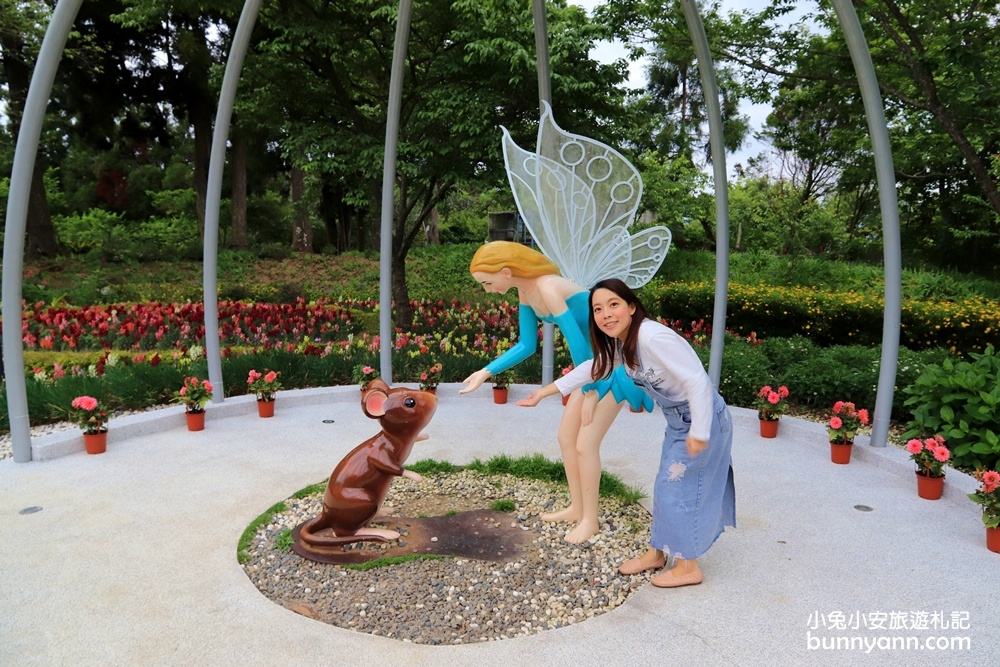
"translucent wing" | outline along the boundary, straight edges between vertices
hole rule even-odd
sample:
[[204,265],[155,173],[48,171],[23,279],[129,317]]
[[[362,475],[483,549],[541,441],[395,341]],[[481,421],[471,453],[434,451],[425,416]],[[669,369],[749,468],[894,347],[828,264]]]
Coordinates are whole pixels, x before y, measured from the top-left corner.
[[642,196],[642,181],[636,169],[617,151],[595,140],[565,132],[554,123],[550,107],[544,102],[535,153],[520,149],[504,128],[503,147],[509,182],[525,223],[542,252],[558,266],[563,275],[584,286],[590,286],[602,278],[619,277],[633,288],[649,282],[662,262],[670,245],[670,231],[663,227],[651,228],[633,236],[627,231],[635,217]]

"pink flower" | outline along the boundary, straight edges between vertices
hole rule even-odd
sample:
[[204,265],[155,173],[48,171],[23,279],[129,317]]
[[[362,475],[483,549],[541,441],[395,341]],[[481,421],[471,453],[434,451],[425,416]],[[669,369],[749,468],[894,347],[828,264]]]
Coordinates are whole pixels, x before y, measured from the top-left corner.
[[923,449],[923,443],[918,439],[910,439],[906,444],[906,448],[909,453],[915,455],[920,453]]
[[857,412],[859,420],[862,425],[868,425],[869,421],[869,414],[866,409],[862,409]]
[[86,411],[92,411],[96,409],[98,405],[98,401],[94,398],[89,396],[81,396],[76,398],[71,402],[71,406],[74,408]]
[[367,375],[368,374],[372,373],[374,369],[373,368],[369,366],[365,366],[362,370],[363,373]]
[[781,398],[777,392],[771,391],[767,396],[767,400],[770,404],[775,405],[780,402]]
[[[838,401],[834,404],[833,409],[834,414],[839,414],[845,405],[843,401]],[[840,428],[838,427],[840,426],[836,427],[834,428]]]
[[185,396],[187,392],[187,387],[183,385],[179,392],[180,396]]
[[205,390],[209,392],[213,392],[213,386],[210,381],[206,380],[204,380],[203,382],[202,380],[202,385]]
[[277,377],[277,373],[273,371],[272,371],[265,375],[264,378],[265,382],[270,383],[274,382],[274,381]]
[[768,384],[760,389],[758,396],[763,398],[768,396],[773,390]]
[[995,491],[1000,484],[1000,472],[994,471],[987,471],[982,475],[983,491],[987,493],[991,493]]
[[843,421],[838,417],[835,416],[831,418],[829,423],[831,428],[836,429],[840,429],[843,425]]
[[261,374],[255,370],[251,369],[249,372],[247,383],[250,384],[261,378]]
[[422,373],[420,377],[421,380],[427,380],[428,378],[428,377],[427,373]]
[[940,446],[945,444],[945,440],[944,439],[940,434],[935,434],[934,438]]
[[932,438],[929,438],[924,441],[925,448],[929,451],[933,451],[938,445],[936,440]]
[[945,462],[949,460],[950,456],[950,452],[945,446],[939,446],[933,449],[933,454],[935,459],[940,462]]
[[786,385],[781,385],[778,390],[778,393],[781,398],[785,398],[789,396],[789,391]]

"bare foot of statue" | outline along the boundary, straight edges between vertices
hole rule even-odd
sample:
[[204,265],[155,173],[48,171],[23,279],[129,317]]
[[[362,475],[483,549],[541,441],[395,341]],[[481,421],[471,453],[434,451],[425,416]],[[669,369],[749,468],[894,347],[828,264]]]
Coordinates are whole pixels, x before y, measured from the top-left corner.
[[571,506],[560,511],[549,513],[545,513],[540,515],[541,520],[548,522],[567,521],[571,521],[576,522],[581,520],[582,516],[582,512]]
[[565,541],[572,544],[579,544],[588,540],[593,536],[598,533],[598,525],[596,521],[582,521],[564,537]]

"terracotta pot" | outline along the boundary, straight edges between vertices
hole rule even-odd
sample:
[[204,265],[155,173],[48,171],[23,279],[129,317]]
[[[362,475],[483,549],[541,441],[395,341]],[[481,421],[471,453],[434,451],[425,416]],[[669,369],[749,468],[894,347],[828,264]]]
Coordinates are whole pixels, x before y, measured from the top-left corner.
[[274,416],[275,406],[275,400],[269,400],[271,401],[257,400],[259,417],[263,418],[269,418]]
[[199,431],[204,430],[206,412],[203,410],[199,412],[185,412],[187,425],[189,431]]
[[774,438],[777,436],[779,421],[778,419],[772,420],[768,420],[760,419],[759,421],[761,438]]
[[506,404],[508,401],[508,396],[509,388],[498,388],[494,387],[493,392],[494,404]]
[[853,442],[847,443],[847,444],[831,442],[831,461],[836,464],[849,464],[853,446]]
[[569,405],[568,404],[570,396],[571,395],[566,395],[562,397],[562,402],[563,406]]
[[986,528],[986,544],[988,549],[993,552],[1000,553],[1000,528]]
[[95,434],[84,434],[84,439],[86,451],[89,454],[100,454],[106,452],[107,438],[107,429]]
[[918,497],[929,500],[936,500],[941,498],[943,492],[943,488],[945,477],[931,477],[916,472]]

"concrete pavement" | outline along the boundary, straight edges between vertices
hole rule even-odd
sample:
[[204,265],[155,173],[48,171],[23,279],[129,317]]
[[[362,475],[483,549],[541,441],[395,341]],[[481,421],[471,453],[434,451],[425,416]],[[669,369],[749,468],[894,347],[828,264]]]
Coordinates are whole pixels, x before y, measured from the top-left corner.
[[[859,441],[850,466],[831,464],[824,426],[785,416],[778,439],[760,439],[754,411],[733,408],[738,527],[722,536],[701,562],[706,578],[701,586],[666,591],[644,586],[621,607],[584,623],[523,638],[467,646],[419,646],[336,628],[287,611],[261,596],[236,562],[236,543],[247,524],[271,505],[304,486],[324,479],[344,454],[377,430],[358,408],[356,386],[280,392],[276,417],[261,421],[249,396],[210,406],[205,432],[186,432],[181,406],[112,421],[107,454],[86,456],[79,434],[54,434],[35,441],[32,463],[0,462],[0,666],[67,665],[311,665],[379,662],[394,665],[686,665],[1000,665],[1000,554],[988,552],[978,508],[963,495],[975,489],[972,478],[949,470],[944,499],[919,500],[908,455],[893,446],[878,451]],[[427,431],[432,439],[417,445],[410,459],[435,458],[461,463],[500,454],[560,456],[555,436],[562,405],[552,397],[533,409],[493,405],[488,386],[469,396],[457,396],[458,385],[441,385],[438,412]],[[623,411],[602,446],[603,466],[627,482],[652,490],[664,424],[662,414],[634,414]],[[511,401],[528,394],[530,387],[514,386]]]

